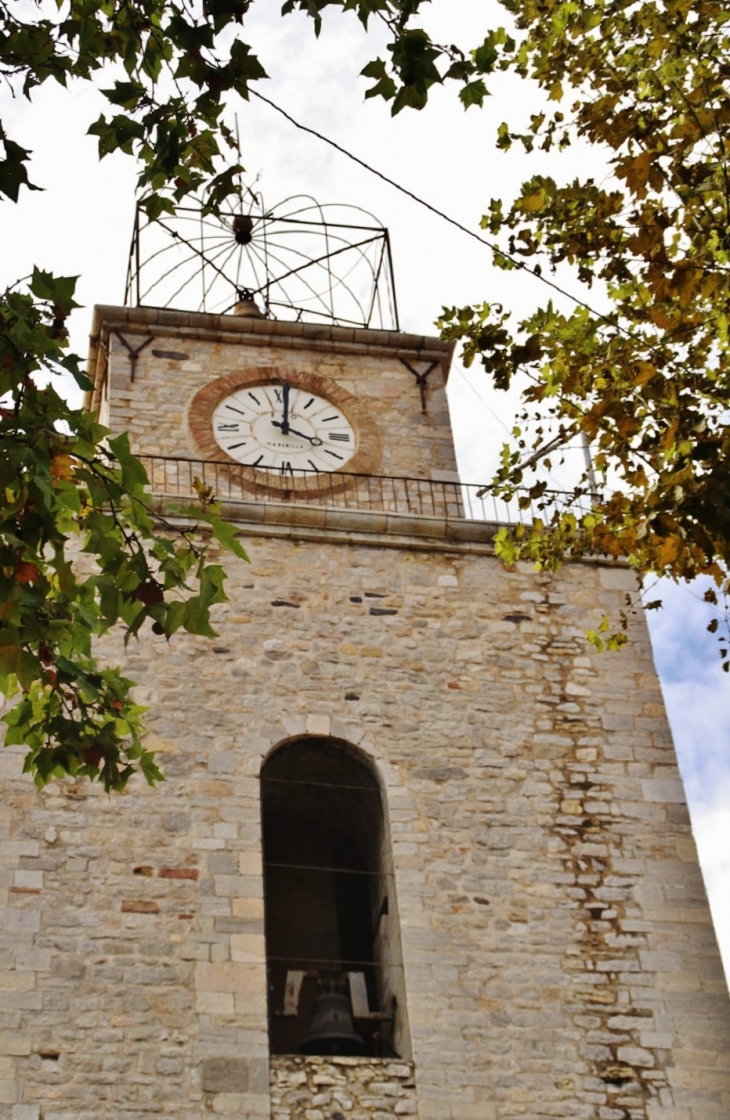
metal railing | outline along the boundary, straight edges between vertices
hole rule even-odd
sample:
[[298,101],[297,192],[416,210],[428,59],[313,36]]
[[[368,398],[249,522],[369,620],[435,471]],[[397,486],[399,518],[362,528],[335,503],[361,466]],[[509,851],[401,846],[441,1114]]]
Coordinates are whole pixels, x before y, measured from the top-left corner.
[[544,521],[569,505],[577,515],[588,512],[591,504],[589,495],[577,496],[575,492],[546,491],[538,500],[528,502],[517,497],[509,502],[496,497],[484,485],[414,477],[350,474],[343,472],[327,473],[295,468],[285,471],[222,462],[148,455],[139,455],[148,475],[151,491],[159,497],[197,501],[201,488],[207,490],[213,499],[226,503],[271,502],[440,518],[448,520],[468,520],[501,524],[531,524],[537,516]]

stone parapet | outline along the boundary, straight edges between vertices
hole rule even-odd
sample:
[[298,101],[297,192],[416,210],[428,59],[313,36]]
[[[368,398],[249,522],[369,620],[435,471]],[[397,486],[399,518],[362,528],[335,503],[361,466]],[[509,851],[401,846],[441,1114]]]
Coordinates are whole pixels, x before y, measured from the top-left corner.
[[[221,503],[221,511],[226,520],[239,526],[242,540],[252,532],[263,535],[295,540],[324,541],[367,545],[375,547],[442,551],[446,548],[456,552],[477,552],[484,555],[493,555],[492,541],[500,526],[493,523],[361,510],[328,508],[321,506],[260,501]],[[192,518],[180,518],[175,511],[178,501],[156,497],[150,504],[153,511],[163,516],[166,524],[189,528],[195,524]]]

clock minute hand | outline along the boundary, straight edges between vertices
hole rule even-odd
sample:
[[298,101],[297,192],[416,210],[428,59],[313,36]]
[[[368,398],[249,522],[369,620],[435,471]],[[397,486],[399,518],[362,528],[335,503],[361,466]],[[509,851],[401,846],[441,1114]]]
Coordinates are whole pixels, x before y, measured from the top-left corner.
[[321,446],[323,441],[318,437],[313,437],[292,428],[288,424],[285,430],[283,422],[272,421],[273,426],[281,429],[283,434],[291,434],[307,440],[314,446]]
[[290,388],[289,384],[286,380],[283,384],[283,413],[281,427],[283,434],[288,434],[290,430],[289,425],[289,396]]

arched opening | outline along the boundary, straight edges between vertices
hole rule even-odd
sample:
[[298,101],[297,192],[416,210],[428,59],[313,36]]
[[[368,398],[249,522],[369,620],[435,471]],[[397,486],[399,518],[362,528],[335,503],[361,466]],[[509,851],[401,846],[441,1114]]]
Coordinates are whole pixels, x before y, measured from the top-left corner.
[[[310,1053],[363,1053],[376,1056],[406,1055],[407,1039],[401,956],[389,845],[387,841],[380,788],[374,772],[362,754],[338,739],[310,737],[289,742],[272,753],[261,771],[265,909],[270,1050],[273,1054]],[[336,1041],[322,1037],[315,1023],[313,1036],[312,1011],[322,1011],[321,997],[326,990],[346,996],[352,1015],[352,1030],[364,1045],[339,1049]]]

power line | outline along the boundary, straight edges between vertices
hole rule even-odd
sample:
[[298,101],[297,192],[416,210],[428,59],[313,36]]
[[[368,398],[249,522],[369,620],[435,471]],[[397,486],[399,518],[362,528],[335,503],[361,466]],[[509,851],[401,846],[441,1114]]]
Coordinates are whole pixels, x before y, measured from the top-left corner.
[[484,406],[493,416],[509,435],[510,430],[503,418],[499,416],[495,409],[491,407],[484,397],[478,391],[469,379],[463,367],[457,366],[457,372],[460,373],[464,382]]
[[[525,272],[609,326],[619,334],[667,360],[656,344],[623,326],[616,318],[599,311],[560,285],[544,276],[539,268],[534,268],[502,249],[496,244],[450,216],[375,168],[322,133],[298,121],[273,101],[251,87],[248,92],[268,105],[297,128],[321,140],[366,170],[479,243],[510,262],[518,269]],[[669,359],[668,363],[687,374],[687,368],[675,359]]]
[[541,273],[502,249],[498,245],[461,223],[375,168],[320,132],[298,121],[274,102],[256,90],[250,88],[249,93],[265,103],[281,115],[298,129],[316,137],[417,203],[470,237],[512,263],[517,268],[525,272],[601,320],[627,337],[645,344],[644,340],[622,327],[611,317],[599,311],[555,282],[545,277]]
[[336,150],[401,193],[460,231],[512,263],[514,266],[571,301],[576,307],[581,307],[639,347],[645,347],[649,353],[658,355],[665,363],[686,375],[690,375],[690,371],[673,357],[668,358],[656,344],[620,324],[614,316],[606,315],[555,282],[544,277],[540,268],[533,268],[503,250],[494,242],[487,239],[419,196],[370,165],[324,134],[295,119],[288,112],[256,90],[249,90],[252,94],[282,116],[302,132],[307,132]]
[[[318,131],[297,121],[289,114],[272,101],[254,89],[250,89],[250,93],[257,97],[279,113],[297,128],[318,138],[413,200],[493,251],[499,253],[514,263],[518,268],[526,271],[561,294],[613,326],[612,320],[596,311],[589,305],[575,297],[555,283],[541,276],[541,274],[509,254],[502,252],[496,244],[483,237],[419,197]],[[461,371],[464,379],[471,390],[488,409],[507,432],[507,426],[466,377],[465,371]],[[554,477],[548,471],[549,478]]]

